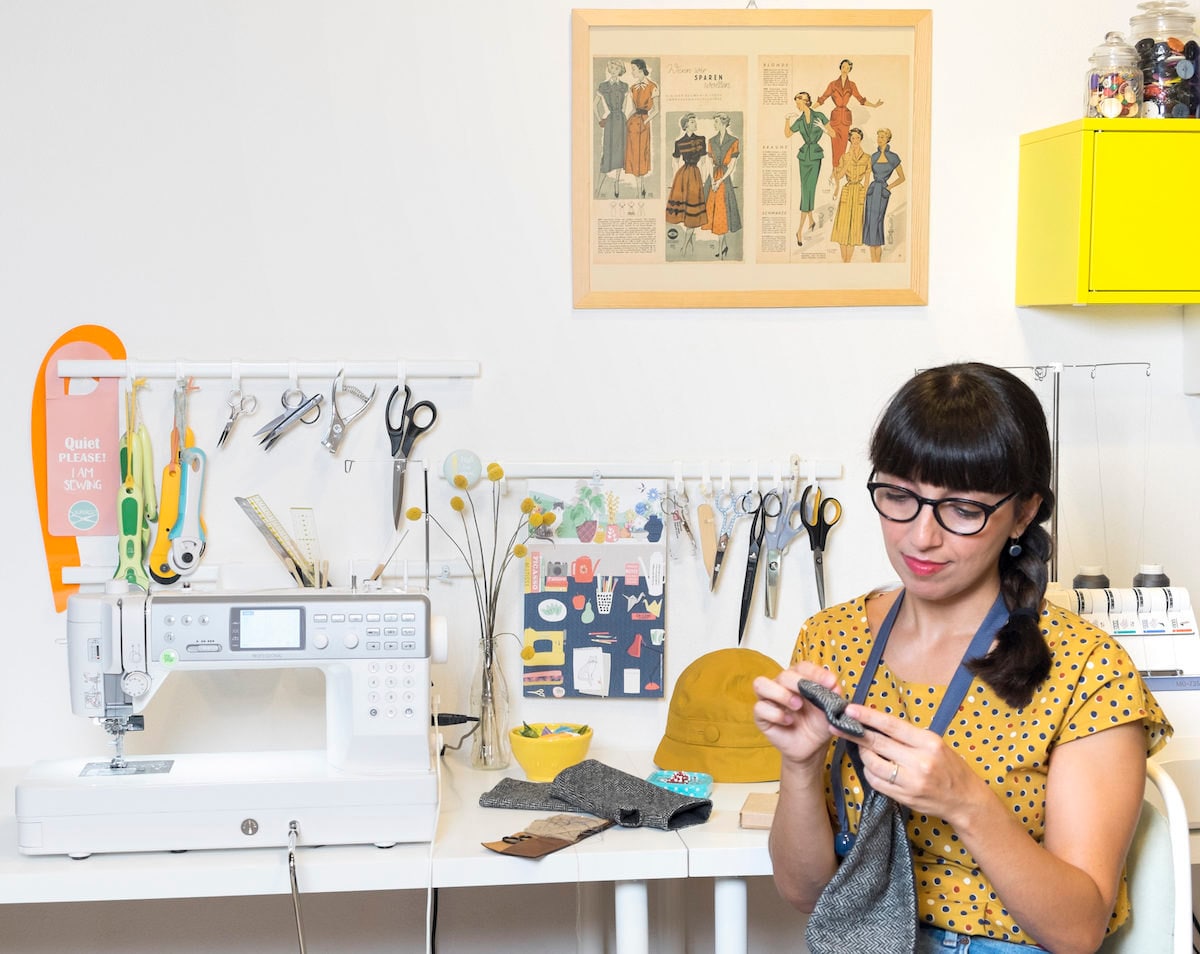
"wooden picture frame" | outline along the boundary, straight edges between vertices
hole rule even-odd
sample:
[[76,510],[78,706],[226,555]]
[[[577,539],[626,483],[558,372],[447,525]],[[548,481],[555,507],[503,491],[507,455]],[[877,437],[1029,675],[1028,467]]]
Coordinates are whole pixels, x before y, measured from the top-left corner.
[[580,308],[681,308],[924,305],[927,301],[932,13],[927,10],[608,10],[572,11],[572,214],[574,307]]

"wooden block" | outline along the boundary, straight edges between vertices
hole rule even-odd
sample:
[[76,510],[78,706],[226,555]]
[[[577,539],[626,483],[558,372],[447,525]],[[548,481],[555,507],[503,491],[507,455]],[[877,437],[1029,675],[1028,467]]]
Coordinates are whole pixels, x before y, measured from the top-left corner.
[[740,827],[744,829],[770,829],[778,799],[778,792],[771,793],[761,792],[748,794],[740,811],[739,822]]

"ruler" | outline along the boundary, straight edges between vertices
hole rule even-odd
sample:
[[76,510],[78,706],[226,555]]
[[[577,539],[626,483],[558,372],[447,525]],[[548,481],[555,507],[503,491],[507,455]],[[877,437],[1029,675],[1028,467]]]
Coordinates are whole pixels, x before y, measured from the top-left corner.
[[326,585],[320,551],[314,510],[310,507],[292,507],[291,512],[297,545],[310,570],[316,586],[320,588]]
[[235,497],[236,501],[263,536],[292,576],[302,586],[315,586],[315,580],[311,567],[306,561],[297,544],[287,532],[259,494],[248,497]]

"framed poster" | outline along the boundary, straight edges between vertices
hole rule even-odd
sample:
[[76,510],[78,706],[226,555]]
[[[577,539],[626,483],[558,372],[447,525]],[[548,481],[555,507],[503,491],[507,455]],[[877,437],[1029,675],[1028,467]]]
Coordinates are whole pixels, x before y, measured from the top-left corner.
[[780,307],[926,304],[927,294],[932,12],[927,10],[577,10],[573,11],[572,164],[574,306],[581,308]]

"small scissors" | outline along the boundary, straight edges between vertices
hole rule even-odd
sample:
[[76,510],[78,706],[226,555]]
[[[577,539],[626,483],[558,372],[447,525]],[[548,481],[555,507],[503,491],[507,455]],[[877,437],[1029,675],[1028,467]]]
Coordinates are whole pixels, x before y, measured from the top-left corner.
[[740,498],[735,498],[733,494],[728,491],[723,491],[716,498],[716,509],[722,514],[710,586],[710,590],[715,588],[721,570],[724,557],[728,547],[732,530],[737,519],[744,514],[739,511],[738,502]]
[[[800,500],[800,518],[808,533],[810,544],[814,557],[814,566],[819,606],[825,609],[824,572],[823,560],[826,540],[829,530],[840,520],[842,509],[840,502],[834,497],[823,497],[819,488],[810,484],[805,489]],[[811,506],[808,505],[809,493],[815,491]]]
[[692,552],[696,553],[697,545],[696,539],[686,515],[686,507],[689,500],[685,490],[679,495],[665,493],[662,498],[662,508],[665,514],[671,518],[675,539],[681,539],[685,534],[690,543]]
[[789,503],[789,489],[785,486],[776,492],[780,499],[780,510],[772,526],[767,529],[765,535],[767,550],[765,606],[765,615],[769,618],[775,618],[777,612],[782,558],[792,539],[805,528],[797,523],[797,517],[801,512],[801,505],[798,501]]
[[229,394],[227,402],[230,409],[228,417],[217,443],[218,448],[223,446],[228,437],[237,418],[244,414],[253,414],[257,407],[257,396],[242,393],[240,387],[235,387]]
[[[391,452],[394,460],[393,471],[393,511],[395,528],[399,529],[404,516],[403,503],[404,484],[408,460],[417,438],[430,429],[437,420],[437,410],[434,404],[427,400],[411,403],[411,390],[407,385],[403,385],[404,398],[398,426],[393,424],[393,406],[402,388],[398,384],[390,394],[386,407],[385,422],[391,443]],[[418,415],[424,420],[418,421]]]
[[[766,525],[769,518],[777,517],[781,514],[783,501],[779,493],[773,490],[764,495],[753,489],[739,499],[739,507],[743,513],[753,513],[741,604],[738,635],[738,643],[742,641],[755,586],[761,549],[766,533]],[[757,498],[756,506],[750,507],[748,502]]]
[[[255,436],[263,435],[260,441],[265,450],[269,450],[288,428],[295,425],[298,421],[307,424],[314,424],[320,418],[320,405],[325,397],[319,393],[309,397],[299,388],[289,388],[281,395],[281,403],[286,411],[255,432]],[[310,418],[304,416],[315,410],[316,414]]]

